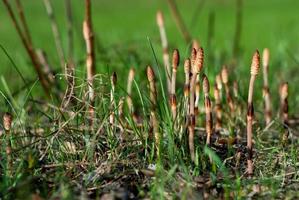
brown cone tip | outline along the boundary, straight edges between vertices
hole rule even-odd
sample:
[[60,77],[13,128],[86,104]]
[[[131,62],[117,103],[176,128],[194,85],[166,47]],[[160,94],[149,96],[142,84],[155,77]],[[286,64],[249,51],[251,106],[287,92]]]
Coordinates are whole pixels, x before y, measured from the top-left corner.
[[204,73],[203,78],[203,90],[204,94],[208,94],[210,90],[210,87],[208,79],[206,75]]
[[263,66],[265,67],[269,66],[270,53],[268,48],[265,48],[263,51]]
[[200,47],[197,52],[195,63],[195,68],[198,74],[201,70],[202,70],[204,62],[204,52],[202,47]]
[[191,66],[190,59],[189,58],[185,60],[184,65],[184,70],[185,74],[189,74],[190,72],[190,66],[191,68],[190,64]]
[[199,40],[194,39],[192,42],[192,48],[196,49],[195,50],[199,49],[200,45],[198,41]]
[[132,67],[129,71],[129,80],[133,80],[135,73],[134,67],[133,69]]
[[216,86],[218,90],[221,90],[222,88],[222,84],[221,75],[219,74],[217,75],[216,76]]
[[255,76],[258,75],[259,70],[260,66],[260,57],[259,52],[260,51],[256,50],[252,58],[251,71],[251,75]]
[[116,85],[117,81],[117,76],[116,72],[113,72],[112,76],[111,74],[111,81],[113,85]]
[[288,96],[288,83],[286,82],[287,83],[283,83],[281,87],[281,97],[282,99],[286,99]]
[[174,69],[177,69],[178,66],[180,61],[180,57],[178,49],[175,49],[173,53],[173,55],[172,64]]
[[88,24],[86,20],[84,20],[83,23],[83,36],[85,39],[86,41],[88,37],[89,39],[89,29]]
[[164,26],[164,20],[163,13],[160,11],[158,11],[156,17],[157,22],[158,26]]
[[223,83],[226,84],[228,83],[228,71],[226,66],[223,66],[222,70],[221,71],[221,78]]
[[155,77],[155,76],[154,72],[151,66],[148,66],[147,69],[147,77],[149,82],[150,82],[154,81]]
[[217,86],[217,84],[215,84],[214,89],[214,98],[217,100],[221,99],[220,98],[220,94],[219,90]]
[[196,59],[197,51],[195,48],[192,48],[191,53],[191,62],[192,68],[194,64]]
[[9,113],[5,113],[3,117],[3,126],[6,131],[10,130],[11,128],[12,120],[13,118],[11,114]]

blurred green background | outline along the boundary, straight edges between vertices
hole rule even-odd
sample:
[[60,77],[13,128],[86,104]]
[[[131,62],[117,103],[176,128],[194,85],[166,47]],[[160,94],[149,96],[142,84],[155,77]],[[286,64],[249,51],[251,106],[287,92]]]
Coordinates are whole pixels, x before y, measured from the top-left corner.
[[[103,73],[115,70],[126,73],[131,65],[140,70],[142,74],[147,64],[155,63],[152,51],[151,52],[148,37],[152,43],[158,59],[162,60],[159,32],[156,23],[156,10],[162,10],[165,17],[165,24],[171,51],[175,48],[179,49],[183,58],[187,57],[189,45],[185,43],[175,24],[166,0],[93,0],[93,22],[97,44],[97,73]],[[247,74],[253,51],[258,48],[261,52],[264,47],[270,48],[271,58],[270,81],[279,82],[291,78],[298,82],[299,78],[292,75],[298,72],[299,48],[298,42],[299,28],[299,17],[298,13],[299,1],[295,0],[243,0],[242,27],[240,46],[240,59],[235,74]],[[200,41],[201,45],[205,48],[207,44],[209,14],[214,13],[215,18],[214,35],[210,49],[206,49],[206,55],[214,55],[214,62],[207,62],[208,73],[214,74],[220,70],[222,64],[230,63],[236,20],[236,0],[177,0],[177,5],[191,35]],[[25,9],[25,13],[33,41],[35,47],[45,50],[52,66],[58,73],[60,69],[49,19],[46,13],[42,0],[25,0],[21,2]],[[29,80],[33,80],[37,77],[33,74],[33,68],[27,55],[6,11],[1,1],[0,6],[0,44],[7,50],[22,73]],[[84,73],[85,46],[82,36],[81,30],[84,13],[84,0],[72,0],[75,28],[75,44],[74,48],[76,64],[76,70]],[[0,75],[4,77],[7,82],[11,82],[10,86],[13,91],[21,87],[23,83],[10,62],[1,50],[0,57]],[[67,50],[67,33],[64,0],[51,0],[58,23],[65,51]],[[226,55],[224,59],[220,59],[222,53]],[[271,86],[277,88],[277,85]]]

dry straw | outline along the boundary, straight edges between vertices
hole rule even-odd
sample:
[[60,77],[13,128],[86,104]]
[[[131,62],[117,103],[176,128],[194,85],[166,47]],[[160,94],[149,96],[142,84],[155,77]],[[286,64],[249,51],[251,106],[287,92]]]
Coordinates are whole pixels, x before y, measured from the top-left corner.
[[163,59],[165,70],[167,82],[167,87],[169,95],[170,94],[171,80],[171,70],[170,65],[168,47],[168,43],[165,28],[164,24],[164,20],[163,13],[160,11],[158,11],[156,17],[157,24],[159,28],[161,41],[163,50]]
[[254,54],[252,59],[251,70],[251,76],[249,86],[248,101],[247,120],[247,147],[248,151],[247,166],[247,172],[250,177],[253,173],[253,163],[252,158],[253,154],[252,149],[252,139],[253,131],[252,126],[254,115],[253,99],[254,89],[254,84],[256,77],[258,74],[260,66],[260,56],[258,50],[256,50]]
[[263,52],[263,78],[264,84],[263,93],[265,105],[265,119],[267,126],[271,121],[272,114],[271,111],[271,99],[270,95],[268,79],[269,61],[270,54],[269,49],[265,48]]
[[207,134],[206,143],[208,145],[210,145],[211,141],[211,136],[213,128],[212,110],[211,105],[211,101],[209,96],[210,88],[209,82],[207,76],[205,75],[203,75],[203,83],[204,101],[206,117],[206,130]]

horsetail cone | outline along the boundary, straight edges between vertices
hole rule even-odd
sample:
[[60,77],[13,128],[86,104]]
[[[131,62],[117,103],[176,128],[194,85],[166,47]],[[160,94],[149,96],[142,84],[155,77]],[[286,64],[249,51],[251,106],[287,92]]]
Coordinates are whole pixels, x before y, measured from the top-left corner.
[[288,96],[288,83],[283,83],[281,87],[281,97],[282,99],[286,99]]
[[229,108],[232,114],[234,111],[235,110],[233,101],[231,95],[228,84],[229,80],[229,74],[226,66],[223,66],[222,70],[221,71],[221,78],[224,85],[225,92],[226,96],[226,98]]
[[255,79],[258,74],[260,66],[260,58],[258,50],[256,50],[252,58],[252,62],[250,71],[251,75],[249,86],[248,101],[247,120],[247,147],[248,151],[247,164],[247,171],[249,176],[251,176],[253,173],[253,165],[252,158],[253,154],[252,149],[252,137],[253,133],[252,126],[254,114],[253,101],[253,97],[254,83]]
[[286,145],[287,143],[288,138],[289,134],[289,128],[288,130],[289,121],[288,112],[289,108],[288,103],[288,84],[287,82],[282,84],[280,89],[281,107],[281,111],[284,127],[285,130],[283,136],[283,145]]
[[176,79],[176,74],[177,70],[180,60],[179,52],[176,48],[173,53],[172,62],[172,73],[171,88],[171,95],[175,95],[175,91]]
[[264,67],[268,67],[269,65],[269,63],[270,53],[268,48],[265,48],[263,52],[263,65]]
[[164,26],[164,19],[163,15],[161,11],[158,11],[156,17],[157,25],[160,26]]
[[197,51],[196,57],[194,65],[195,65],[195,69],[196,73],[200,73],[202,70],[204,62],[204,51],[202,47],[200,47]]
[[221,90],[222,88],[222,84],[221,75],[219,74],[217,75],[216,76],[216,85],[218,90]]
[[206,75],[204,75],[203,78],[203,91],[206,97],[207,95],[208,97],[210,89],[210,85],[208,79]]
[[191,53],[191,69],[193,74],[193,70],[194,64],[196,59],[197,51],[195,48],[192,48]]
[[257,49],[254,54],[252,59],[251,70],[251,75],[253,76],[257,76],[259,71],[260,65],[260,57],[259,52]]
[[111,77],[111,82],[113,86],[115,86],[117,82],[117,76],[116,72],[113,72],[112,76]]
[[147,69],[147,77],[149,82],[153,82],[155,79],[155,75],[153,70],[151,66],[148,66]]
[[134,111],[134,109],[132,99],[131,97],[132,93],[132,84],[134,79],[135,73],[134,67],[133,69],[132,67],[129,71],[128,79],[127,84],[127,92],[128,96],[126,98],[127,103],[130,113],[133,113]]
[[191,64],[190,59],[186,59],[184,63],[184,67],[185,79],[184,92],[184,96],[187,97],[189,96],[190,84],[190,78]]
[[149,82],[150,90],[150,99],[153,105],[152,105],[154,109],[156,108],[154,108],[157,102],[157,93],[155,83],[155,75],[153,70],[152,67],[148,66],[147,69],[147,77]]
[[223,66],[223,67],[221,71],[221,77],[222,81],[224,84],[228,84],[228,71],[226,66]]
[[3,126],[5,131],[10,131],[12,123],[13,118],[11,114],[9,113],[5,113],[3,117]]
[[175,49],[173,53],[172,62],[173,69],[177,69],[178,66],[180,61],[180,57],[178,49]]

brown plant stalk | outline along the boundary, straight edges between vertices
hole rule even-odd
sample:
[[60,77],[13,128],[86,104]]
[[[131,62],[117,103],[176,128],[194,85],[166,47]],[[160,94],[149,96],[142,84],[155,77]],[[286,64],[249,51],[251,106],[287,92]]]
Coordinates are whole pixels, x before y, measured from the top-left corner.
[[211,141],[211,137],[213,129],[213,121],[212,114],[211,101],[209,96],[210,88],[209,82],[207,77],[205,74],[203,77],[203,83],[204,101],[205,106],[206,120],[206,130],[207,134],[206,143],[208,145],[210,145]]
[[223,66],[221,73],[221,78],[224,85],[225,92],[227,103],[229,107],[231,113],[234,113],[234,105],[231,95],[229,88],[228,82],[229,80],[228,75],[229,77],[228,72],[228,71],[226,67],[227,66]]
[[148,66],[147,69],[147,76],[149,83],[150,94],[151,108],[150,114],[151,118],[151,124],[153,128],[154,136],[155,140],[156,154],[159,159],[160,155],[160,146],[161,140],[159,130],[159,125],[156,114],[157,98],[157,92],[155,84],[155,74],[151,66]]
[[[191,55],[191,59],[192,59],[191,63],[194,63],[191,65],[192,71],[192,75],[190,85],[190,98],[189,105],[190,109],[189,114],[189,123],[188,127],[189,133],[189,148],[192,162],[195,158],[194,140],[195,120],[195,95],[196,79],[199,74],[202,70],[203,66],[203,61],[204,57],[203,50],[202,48],[199,48],[196,54],[196,56],[194,60],[194,55]],[[196,52],[196,50],[192,50],[192,52]]]
[[217,74],[216,77],[216,86],[219,91],[220,99],[221,102],[222,98],[222,81],[221,74]]
[[188,31],[186,26],[178,9],[176,4],[175,0],[167,0],[169,6],[172,14],[176,23],[176,24],[184,39],[187,44],[189,44],[190,43],[192,38],[189,32]]
[[218,131],[222,128],[222,110],[221,103],[220,92],[217,86],[217,84],[215,84],[214,89],[215,106],[216,122],[215,126],[215,130]]
[[199,108],[200,92],[200,85],[199,74],[196,79],[195,92],[195,104],[194,111],[196,116],[200,115],[199,114]]
[[157,24],[159,28],[160,36],[162,45],[163,53],[163,61],[165,69],[167,84],[168,95],[169,94],[171,94],[171,71],[169,54],[168,47],[168,43],[165,28],[164,24],[164,20],[163,13],[160,11],[158,11],[156,17]]
[[247,163],[247,172],[250,177],[253,173],[253,164],[252,159],[253,155],[252,146],[252,139],[253,131],[252,126],[254,115],[253,99],[254,89],[254,84],[256,77],[258,74],[260,66],[260,58],[258,50],[256,50],[254,54],[252,59],[251,70],[251,76],[249,86],[248,100],[247,119],[247,148],[248,152]]
[[269,62],[270,52],[269,54],[269,49],[265,48],[263,52],[263,77],[264,85],[263,92],[265,109],[265,113],[264,118],[265,116],[266,125],[268,125],[271,121],[272,114],[271,107],[271,100],[269,87],[268,78]]
[[94,40],[94,36],[92,28],[91,7],[91,0],[85,0],[85,19],[83,23],[83,34],[86,45],[86,52],[87,56],[86,59],[87,75],[88,87],[89,93],[88,91],[90,104],[89,110],[90,114],[90,122],[91,126],[93,124],[94,112],[94,103],[95,99],[94,84],[95,68],[95,59]]
[[180,59],[179,52],[176,48],[173,53],[172,66],[172,72],[171,87],[171,91],[170,102],[172,114],[173,119],[175,119],[177,114],[176,115],[177,110],[176,93],[176,79],[177,69],[179,65]]
[[39,62],[37,56],[35,52],[32,44],[27,40],[20,27],[14,14],[10,4],[8,0],[2,0],[10,17],[21,40],[30,58],[34,68],[38,76],[44,91],[48,98],[49,96],[50,98],[51,88],[50,84],[45,75],[44,75]]
[[19,15],[19,16],[21,23],[22,27],[23,25],[24,35],[26,39],[27,39],[28,43],[32,43],[31,40],[32,42],[28,26],[26,20],[24,13],[24,10],[20,0],[15,0]]
[[286,82],[282,84],[280,90],[280,100],[281,104],[280,107],[281,111],[281,115],[285,131],[284,130],[283,139],[283,144],[285,145],[287,142],[289,134],[289,128],[288,130],[289,121],[289,117],[288,112],[289,108],[288,103],[288,83]]
[[186,106],[188,106],[188,101],[189,96],[190,92],[190,81],[191,67],[191,63],[189,58],[185,60],[184,65],[185,80],[184,89],[184,95],[185,101],[187,104]]
[[132,85],[134,80],[135,72],[134,68],[131,68],[129,71],[129,73],[127,83],[127,95],[126,100],[130,114],[132,115],[134,112],[134,107],[132,99]]

